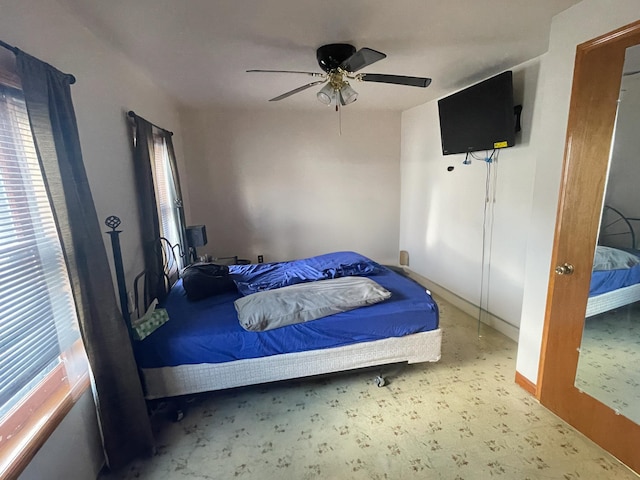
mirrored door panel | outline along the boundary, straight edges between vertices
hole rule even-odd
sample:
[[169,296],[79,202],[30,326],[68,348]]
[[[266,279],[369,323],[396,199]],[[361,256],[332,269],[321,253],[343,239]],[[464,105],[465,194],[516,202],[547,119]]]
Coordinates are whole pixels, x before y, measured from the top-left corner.
[[580,349],[575,382],[575,387],[640,425],[640,194],[640,46],[633,46],[626,49],[622,82],[621,86],[598,240],[595,255],[586,316]]

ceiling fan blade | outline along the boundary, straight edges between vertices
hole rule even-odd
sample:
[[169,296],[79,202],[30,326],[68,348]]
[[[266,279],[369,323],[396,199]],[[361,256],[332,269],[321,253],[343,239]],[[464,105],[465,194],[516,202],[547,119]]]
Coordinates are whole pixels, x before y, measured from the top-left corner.
[[271,99],[268,101],[278,101],[305,90],[316,85],[318,85],[326,82],[322,79],[321,81],[317,81],[313,82],[307,84],[290,91],[283,94],[277,97]]
[[367,73],[365,74],[361,74],[359,78],[363,81],[395,84],[419,87],[425,88],[431,84],[431,78],[395,75],[381,74],[373,74]]
[[303,74],[315,77],[323,77],[326,75],[323,73],[314,72],[298,71],[273,70],[255,69],[251,69],[253,70],[246,70],[247,73],[288,73]]
[[348,72],[355,72],[380,60],[386,58],[386,54],[366,47],[359,50],[341,63],[339,67]]

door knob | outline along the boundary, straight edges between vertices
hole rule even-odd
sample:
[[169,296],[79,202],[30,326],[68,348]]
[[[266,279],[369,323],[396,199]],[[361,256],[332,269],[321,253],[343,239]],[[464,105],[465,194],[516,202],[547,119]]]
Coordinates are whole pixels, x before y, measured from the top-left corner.
[[574,271],[574,265],[567,263],[562,264],[564,265],[560,265],[555,268],[555,273],[559,275],[571,275]]

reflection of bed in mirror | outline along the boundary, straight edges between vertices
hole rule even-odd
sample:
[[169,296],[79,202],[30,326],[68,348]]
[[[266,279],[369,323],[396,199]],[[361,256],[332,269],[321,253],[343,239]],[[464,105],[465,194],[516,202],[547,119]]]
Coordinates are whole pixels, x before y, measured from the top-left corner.
[[586,313],[587,318],[629,304],[640,301],[640,251],[636,249],[636,236],[632,223],[640,219],[626,216],[619,210],[610,206],[604,206],[599,239],[594,260],[594,268],[592,276]]

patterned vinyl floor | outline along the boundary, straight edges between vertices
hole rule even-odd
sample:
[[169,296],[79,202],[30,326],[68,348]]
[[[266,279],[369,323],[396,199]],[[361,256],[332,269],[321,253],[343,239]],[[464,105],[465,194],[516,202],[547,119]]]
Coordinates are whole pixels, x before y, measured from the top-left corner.
[[[437,299],[441,310],[441,324],[444,336],[441,361],[435,364],[400,365],[201,395],[194,399],[185,418],[180,423],[172,423],[159,414],[154,418],[159,450],[154,458],[134,463],[121,472],[102,475],[99,480],[247,479],[469,479],[564,479],[569,480],[614,479],[619,480],[640,478],[618,461],[540,405],[527,393],[514,383],[516,343],[487,327],[478,338],[476,321],[444,301]],[[389,384],[379,389],[372,380],[381,371]]]

